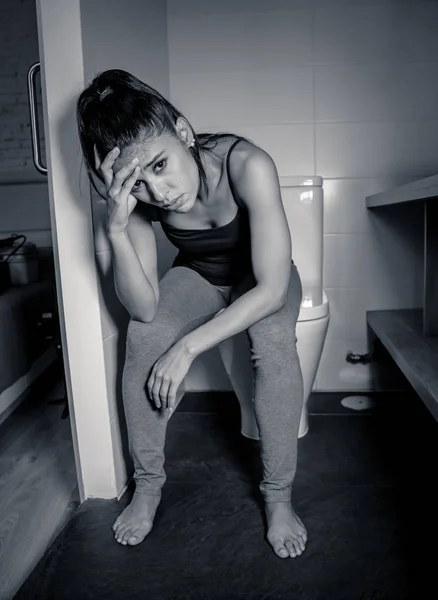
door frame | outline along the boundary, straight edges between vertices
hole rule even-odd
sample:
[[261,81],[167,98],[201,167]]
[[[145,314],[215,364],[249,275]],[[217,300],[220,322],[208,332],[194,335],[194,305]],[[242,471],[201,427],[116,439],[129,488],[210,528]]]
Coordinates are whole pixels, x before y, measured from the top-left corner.
[[91,188],[82,159],[76,120],[76,99],[84,87],[84,74],[81,23],[81,0],[36,0],[38,35],[48,187],[56,285],[65,375],[80,499],[80,503],[89,498],[116,498],[117,494],[111,422],[108,399],[101,321],[101,315],[95,254]]

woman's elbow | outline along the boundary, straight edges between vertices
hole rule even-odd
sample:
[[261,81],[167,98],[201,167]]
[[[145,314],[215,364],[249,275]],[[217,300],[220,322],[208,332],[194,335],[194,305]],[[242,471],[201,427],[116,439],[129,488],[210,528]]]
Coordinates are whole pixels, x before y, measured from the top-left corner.
[[152,315],[149,314],[145,315],[131,314],[131,320],[137,321],[143,323],[150,323],[154,321],[156,314],[156,310],[155,313]]

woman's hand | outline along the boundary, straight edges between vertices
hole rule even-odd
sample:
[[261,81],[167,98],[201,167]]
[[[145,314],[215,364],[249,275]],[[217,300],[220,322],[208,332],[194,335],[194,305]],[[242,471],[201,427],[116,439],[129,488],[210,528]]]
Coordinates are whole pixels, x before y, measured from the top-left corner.
[[132,161],[120,169],[115,175],[112,168],[116,159],[120,152],[117,147],[110,151],[101,164],[98,156],[96,146],[94,146],[95,162],[96,170],[100,171],[105,183],[108,208],[108,217],[107,226],[109,234],[124,232],[128,224],[128,219],[137,204],[137,199],[130,193],[135,182],[139,172],[138,159],[136,158]]
[[148,392],[150,397],[155,403],[158,408],[162,407],[174,410],[176,401],[176,393],[184,378],[187,374],[195,357],[194,355],[190,354],[183,341],[181,340],[173,345],[167,352],[160,357],[153,367],[147,383]]

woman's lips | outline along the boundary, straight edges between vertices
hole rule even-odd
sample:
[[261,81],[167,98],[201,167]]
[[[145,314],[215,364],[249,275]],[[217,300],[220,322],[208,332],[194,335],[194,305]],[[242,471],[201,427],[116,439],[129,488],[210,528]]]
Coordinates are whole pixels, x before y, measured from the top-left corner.
[[174,200],[169,206],[169,208],[174,208],[172,209],[178,208],[184,202],[183,198],[184,194],[182,194]]

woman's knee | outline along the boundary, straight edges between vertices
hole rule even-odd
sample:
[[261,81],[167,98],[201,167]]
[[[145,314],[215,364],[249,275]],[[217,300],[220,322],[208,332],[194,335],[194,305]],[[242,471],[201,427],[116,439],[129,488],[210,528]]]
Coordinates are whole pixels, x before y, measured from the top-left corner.
[[152,348],[156,349],[161,348],[165,351],[172,344],[175,334],[170,324],[158,319],[155,319],[149,322],[143,322],[131,319],[128,326],[126,342],[126,346],[127,356],[139,353],[143,355],[148,349]]
[[290,349],[294,349],[297,341],[296,330],[296,322],[292,319],[284,318],[274,315],[270,316],[252,325],[248,330],[248,334],[252,347],[256,354],[265,353],[275,355],[279,352],[286,352]]

